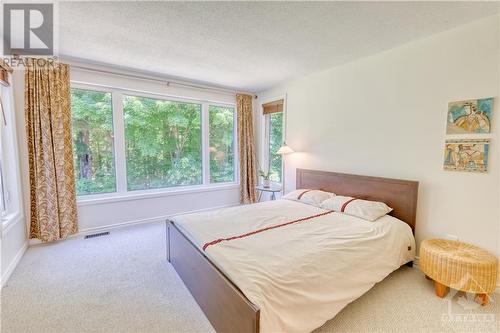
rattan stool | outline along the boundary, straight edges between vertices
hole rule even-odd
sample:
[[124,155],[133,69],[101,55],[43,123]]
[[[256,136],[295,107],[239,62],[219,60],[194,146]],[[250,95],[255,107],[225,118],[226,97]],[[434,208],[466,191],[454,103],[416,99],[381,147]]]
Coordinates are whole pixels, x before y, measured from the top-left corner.
[[425,273],[427,278],[434,280],[435,291],[436,295],[442,298],[446,296],[450,287],[451,288],[462,291],[476,293],[476,301],[485,306],[488,302],[488,295],[494,291],[496,286],[498,271],[498,260],[495,256],[484,250],[476,246],[469,244],[456,241],[436,239],[422,241],[420,247],[419,268]]

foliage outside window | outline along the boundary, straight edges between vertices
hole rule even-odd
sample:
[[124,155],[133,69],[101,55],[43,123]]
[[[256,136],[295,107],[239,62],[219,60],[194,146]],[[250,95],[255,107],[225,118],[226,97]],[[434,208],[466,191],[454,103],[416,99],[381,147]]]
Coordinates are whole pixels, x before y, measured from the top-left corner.
[[74,169],[76,181],[76,190],[78,195],[115,192],[116,188],[113,134],[113,123],[112,100],[111,93],[79,89],[71,89],[72,127]]
[[170,187],[184,185],[194,185],[202,183],[202,150],[201,127],[201,104],[168,101],[164,100],[132,96],[125,96],[123,100],[123,111],[124,115],[127,183],[127,190],[137,190]]
[[281,182],[282,178],[282,156],[277,153],[283,142],[283,112],[278,112],[276,113],[272,113],[268,115],[269,119],[269,172],[271,181],[277,182]]
[[209,105],[209,140],[210,162],[210,183],[217,183],[230,182],[234,181],[234,119],[235,109],[232,107],[224,107]]
[[[119,92],[104,92],[79,87],[71,88],[72,127],[73,148],[77,195],[98,194],[154,189],[215,183],[235,182],[235,108],[231,106],[214,105],[185,101],[172,101],[141,96],[123,95]],[[117,142],[120,148],[115,159],[114,128],[116,128]],[[202,119],[206,119],[208,124],[202,125]],[[116,172],[115,163],[120,163]],[[121,108],[113,110],[114,105]],[[113,120],[118,121],[114,127]]]

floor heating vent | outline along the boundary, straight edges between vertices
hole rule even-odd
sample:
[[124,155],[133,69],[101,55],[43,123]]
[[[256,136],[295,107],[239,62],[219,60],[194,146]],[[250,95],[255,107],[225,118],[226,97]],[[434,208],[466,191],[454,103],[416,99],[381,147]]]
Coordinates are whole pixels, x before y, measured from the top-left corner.
[[85,234],[84,239],[88,239],[102,236],[106,236],[110,234],[110,232],[100,232],[102,233],[98,233],[86,235]]

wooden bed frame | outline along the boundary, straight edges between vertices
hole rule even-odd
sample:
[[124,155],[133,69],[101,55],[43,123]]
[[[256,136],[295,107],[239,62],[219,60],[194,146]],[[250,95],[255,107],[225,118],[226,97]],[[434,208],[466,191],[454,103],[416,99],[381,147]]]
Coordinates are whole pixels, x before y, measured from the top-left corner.
[[[226,332],[230,333],[243,332],[259,333],[260,312],[259,308],[248,300],[237,286],[220,271],[178,228],[173,221],[167,220],[166,234],[167,238],[167,258],[183,281],[217,332]],[[415,226],[417,200],[418,192],[418,182],[412,181],[355,175],[302,169],[296,169],[296,188],[318,189],[333,192],[339,195],[350,196],[365,199],[384,202],[393,208],[392,215],[405,222],[414,230]]]

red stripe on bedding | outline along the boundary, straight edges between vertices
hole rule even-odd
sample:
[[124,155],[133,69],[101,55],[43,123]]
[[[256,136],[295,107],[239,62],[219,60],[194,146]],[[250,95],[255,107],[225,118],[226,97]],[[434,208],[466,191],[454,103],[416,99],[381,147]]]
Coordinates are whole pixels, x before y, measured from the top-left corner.
[[349,200],[344,203],[341,208],[341,212],[344,212],[348,204],[358,199],[355,198],[353,198]]
[[277,225],[264,228],[254,231],[239,235],[226,238],[220,238],[204,244],[202,248],[205,251],[207,247],[220,243],[224,241],[229,241],[246,237],[257,234],[262,232],[281,227],[285,226],[299,222],[309,220],[329,214],[335,212],[333,211],[328,211],[323,213],[322,213],[302,218],[284,223]]

